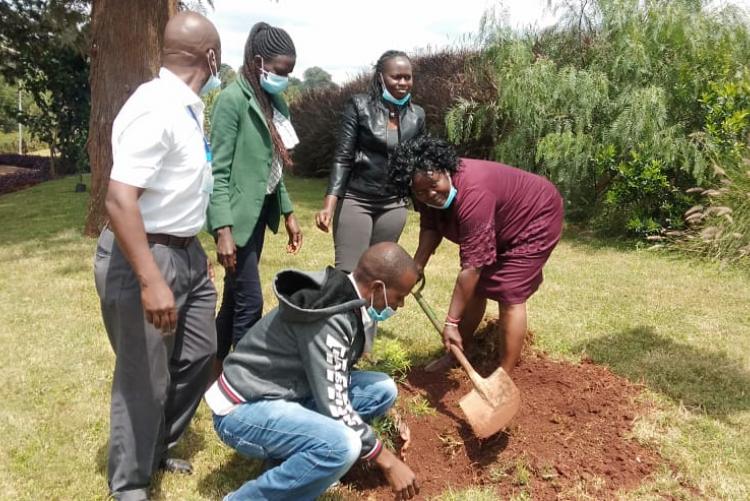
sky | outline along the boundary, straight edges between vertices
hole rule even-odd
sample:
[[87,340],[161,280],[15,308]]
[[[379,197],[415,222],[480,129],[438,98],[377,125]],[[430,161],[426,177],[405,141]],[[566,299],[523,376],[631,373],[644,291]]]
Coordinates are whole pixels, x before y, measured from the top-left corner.
[[[390,49],[404,50],[409,53],[419,49],[437,49],[466,42],[471,35],[477,33],[482,15],[489,9],[494,9],[510,27],[519,28],[531,26],[544,27],[554,23],[557,17],[546,8],[547,0],[279,0],[214,0],[214,10],[209,8],[207,14],[219,31],[222,43],[222,62],[237,68],[242,64],[244,45],[250,29],[255,22],[262,21],[287,29],[295,44],[297,53],[297,64],[292,75],[301,78],[305,68],[319,66],[331,74],[335,82],[342,83],[369,69],[383,52]],[[750,7],[750,0],[731,0],[745,8]]]
[[[339,0],[214,0],[214,10],[208,9],[207,14],[219,31],[222,43],[222,61],[237,69],[242,63],[244,44],[254,22],[263,21],[287,30],[295,43],[297,54],[297,64],[292,75],[300,78],[307,67],[318,66],[329,72],[337,83],[342,83],[371,67],[384,51],[394,49],[410,52],[416,49],[440,48],[458,43],[478,31],[481,17],[488,8],[496,7],[500,2],[489,0]],[[510,24],[551,23],[554,18],[543,13],[546,0],[505,0],[504,4],[510,16]]]

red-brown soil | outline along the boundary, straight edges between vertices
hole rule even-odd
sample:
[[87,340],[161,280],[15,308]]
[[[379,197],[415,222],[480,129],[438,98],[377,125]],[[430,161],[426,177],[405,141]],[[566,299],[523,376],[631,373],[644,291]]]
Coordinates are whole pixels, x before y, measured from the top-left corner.
[[[573,364],[551,360],[542,354],[528,351],[512,376],[521,392],[523,401],[520,411],[507,430],[481,442],[473,437],[458,406],[458,400],[473,387],[461,368],[441,374],[426,373],[420,368],[414,368],[401,388],[399,409],[411,429],[411,444],[406,453],[406,461],[417,475],[421,491],[419,498],[433,497],[450,488],[455,490],[472,486],[490,486],[496,490],[499,499],[507,499],[524,491],[533,499],[543,500],[588,497],[595,499],[611,499],[615,491],[635,488],[664,461],[654,452],[629,437],[635,417],[643,411],[635,400],[641,388],[606,369],[588,362]],[[385,481],[377,470],[368,471],[360,467],[353,470],[343,481],[364,499],[394,499]],[[494,356],[471,357],[478,371],[486,376],[496,368]],[[436,411],[431,415],[414,415],[412,401],[420,396],[425,397]]]

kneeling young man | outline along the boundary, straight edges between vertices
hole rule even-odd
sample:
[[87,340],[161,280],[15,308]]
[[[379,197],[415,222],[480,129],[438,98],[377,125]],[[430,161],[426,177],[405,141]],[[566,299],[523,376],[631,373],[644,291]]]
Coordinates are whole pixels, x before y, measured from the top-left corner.
[[224,362],[222,374],[206,393],[206,400],[214,414],[214,426],[221,440],[247,457],[281,462],[228,495],[225,500],[278,499],[301,500],[314,499],[345,474],[358,459],[369,461],[380,467],[398,499],[410,499],[419,492],[413,471],[384,446],[367,423],[386,412],[395,402],[397,391],[394,381],[383,373],[351,370],[371,341],[379,321],[385,320],[400,307],[418,279],[418,270],[410,256],[396,243],[384,242],[371,247],[363,254],[352,275],[330,268],[314,274],[289,269],[276,275],[273,288],[280,304],[251,328]]

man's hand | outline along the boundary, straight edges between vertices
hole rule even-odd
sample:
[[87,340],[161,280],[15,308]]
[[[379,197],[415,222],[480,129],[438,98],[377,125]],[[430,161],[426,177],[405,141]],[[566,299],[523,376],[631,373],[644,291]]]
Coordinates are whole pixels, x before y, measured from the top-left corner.
[[460,348],[463,352],[462,338],[460,333],[457,327],[450,325],[445,325],[442,333],[444,344],[446,351],[450,352],[450,345],[453,344]]
[[110,224],[119,246],[139,280],[141,292],[141,300],[147,322],[151,323],[165,334],[172,334],[177,327],[177,314],[174,296],[161,273],[155,261],[149,245],[138,203],[144,189],[128,185],[114,180],[110,180],[105,203],[110,219]]
[[285,225],[288,236],[287,253],[296,254],[300,251],[303,243],[303,237],[295,216],[292,214],[288,214],[285,218]]
[[404,500],[411,499],[419,493],[419,488],[417,484],[416,477],[412,470],[404,463],[395,456],[392,452],[384,447],[379,455],[374,462],[379,466],[390,485],[395,495],[395,500]]
[[228,226],[217,229],[217,258],[219,262],[225,269],[227,273],[235,273],[237,258],[236,249],[236,245],[232,233],[232,228]]
[[147,281],[141,283],[141,298],[145,313],[147,322],[153,324],[155,328],[160,329],[164,335],[170,335],[174,333],[177,325],[177,312],[173,293],[161,276],[151,282]]

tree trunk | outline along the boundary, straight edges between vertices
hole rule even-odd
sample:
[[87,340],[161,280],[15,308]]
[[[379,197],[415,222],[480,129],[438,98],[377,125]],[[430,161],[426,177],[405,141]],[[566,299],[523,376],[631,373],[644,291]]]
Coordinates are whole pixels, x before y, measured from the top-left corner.
[[177,0],[93,0],[91,15],[91,62],[90,71],[91,107],[87,148],[91,169],[91,193],[84,232],[93,237],[100,232],[107,218],[104,205],[112,162],[111,140],[112,124],[121,107],[139,85],[155,76],[160,66],[164,27],[167,21],[177,10]]
[[55,179],[57,176],[56,160],[57,150],[56,144],[57,134],[53,133],[53,138],[49,145],[50,154],[49,159],[49,175],[50,179]]

